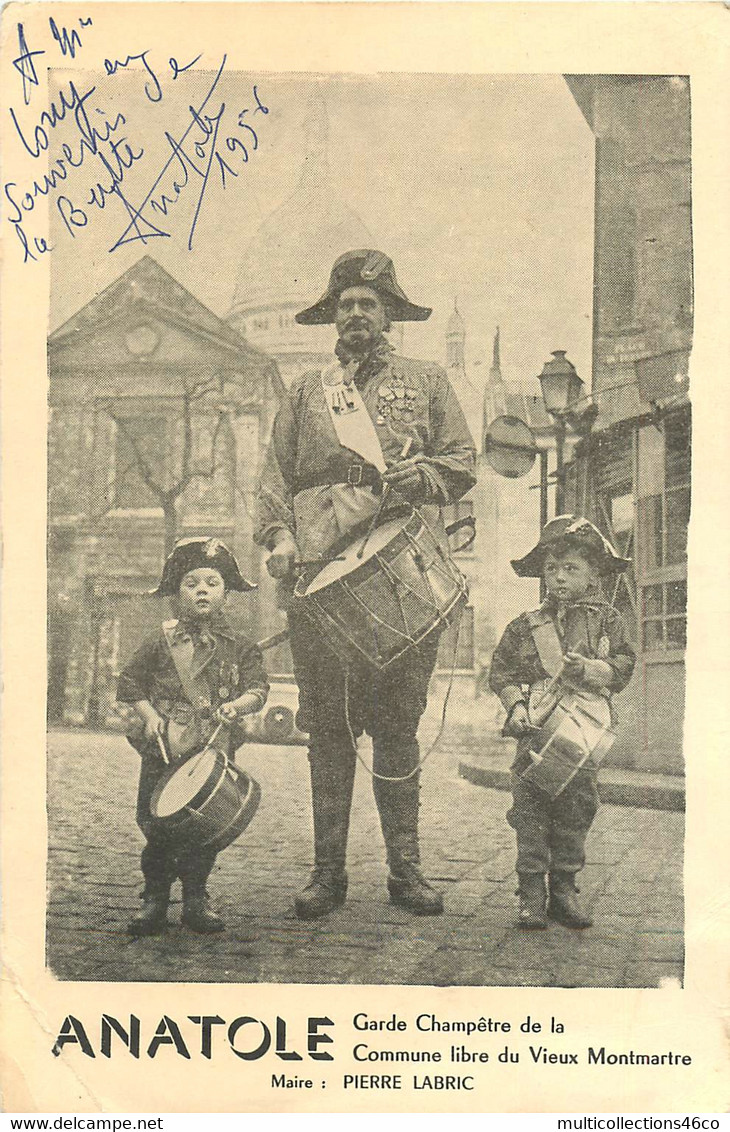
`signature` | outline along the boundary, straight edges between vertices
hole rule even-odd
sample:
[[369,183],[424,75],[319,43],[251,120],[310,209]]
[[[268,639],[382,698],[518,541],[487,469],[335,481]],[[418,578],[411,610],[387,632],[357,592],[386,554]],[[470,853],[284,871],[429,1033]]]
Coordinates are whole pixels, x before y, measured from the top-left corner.
[[209,89],[198,107],[189,106],[189,121],[183,135],[176,137],[169,131],[165,131],[165,138],[171,152],[140,205],[134,209],[124,200],[130,215],[129,223],[109,250],[114,252],[119,246],[140,240],[144,245],[150,238],[171,236],[168,232],[151,218],[161,216],[166,218],[185,190],[197,180],[199,191],[187,240],[188,249],[192,250],[196,229],[213,170],[217,171],[222,189],[227,187],[227,177],[238,178],[241,166],[249,161],[250,153],[258,149],[258,136],[255,128],[246,121],[246,115],[268,114],[269,110],[261,100],[256,84],[252,91],[253,106],[239,111],[234,131],[223,136],[221,129],[227,104],[221,101],[214,112],[208,108],[225,67],[225,55]]
[[[104,59],[104,77],[87,86],[78,77],[65,83],[43,111],[29,122],[27,109],[39,77],[35,59],[48,53],[43,49],[32,49],[22,24],[17,24],[18,52],[14,65],[21,78],[24,108],[9,107],[10,120],[24,151],[31,159],[47,161],[47,171],[21,184],[11,179],[2,188],[10,208],[5,213],[21,245],[24,264],[54,249],[44,237],[31,237],[25,229],[39,200],[47,197],[62,222],[61,230],[75,239],[111,201],[123,207],[127,224],[108,251],[139,241],[144,245],[152,238],[171,238],[176,203],[184,196],[193,203],[193,214],[187,232],[187,248],[192,250],[200,218],[214,182],[222,191],[239,175],[259,146],[256,117],[270,113],[254,83],[248,105],[229,108],[216,92],[227,62],[225,54],[206,93],[197,106],[189,105],[182,131],[163,127],[164,144],[168,155],[139,206],[128,199],[127,173],[145,159],[145,147],[134,140],[125,112],[110,116],[97,102],[118,73],[132,69],[141,75],[147,101],[159,104],[167,95],[165,76],[182,89],[185,75],[202,57],[202,53],[181,63],[175,56],[169,56],[164,76],[146,51]],[[74,56],[83,46],[82,33],[93,21],[81,18],[77,27],[59,26],[52,18],[49,22],[51,38],[62,55]],[[80,173],[86,166],[92,177],[83,188],[78,188]],[[66,122],[66,140],[59,144],[57,129]]]

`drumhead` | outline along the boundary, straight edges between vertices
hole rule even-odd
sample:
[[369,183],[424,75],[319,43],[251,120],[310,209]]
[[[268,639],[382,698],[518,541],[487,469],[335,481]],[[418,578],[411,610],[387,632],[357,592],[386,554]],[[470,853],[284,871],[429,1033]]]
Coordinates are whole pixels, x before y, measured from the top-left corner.
[[361,535],[342,552],[340,557],[324,566],[307,587],[304,595],[310,595],[341,579],[372,558],[386,546],[403,528],[411,518],[405,521],[401,518],[392,519],[375,529],[368,538],[362,558],[357,555],[363,543],[364,535]]
[[167,817],[178,812],[193,799],[204,786],[214,769],[218,756],[214,748],[208,748],[188,760],[172,774],[161,790],[154,804],[154,814],[159,818]]

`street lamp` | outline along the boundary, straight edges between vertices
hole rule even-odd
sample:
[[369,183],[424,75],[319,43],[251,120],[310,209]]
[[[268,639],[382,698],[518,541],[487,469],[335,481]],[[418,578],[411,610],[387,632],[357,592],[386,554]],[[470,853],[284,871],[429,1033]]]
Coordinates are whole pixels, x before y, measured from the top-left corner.
[[546,410],[555,423],[556,455],[556,489],[555,510],[556,516],[564,513],[564,450],[568,418],[572,415],[572,409],[581,399],[581,395],[584,384],[572,363],[567,359],[565,350],[552,351],[552,359],[545,363],[539,378]]

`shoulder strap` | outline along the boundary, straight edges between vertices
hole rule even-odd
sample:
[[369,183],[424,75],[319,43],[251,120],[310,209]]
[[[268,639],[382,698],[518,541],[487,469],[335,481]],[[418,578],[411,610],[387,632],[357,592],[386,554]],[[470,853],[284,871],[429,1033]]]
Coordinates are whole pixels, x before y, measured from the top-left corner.
[[550,677],[555,677],[563,666],[563,650],[553,621],[542,609],[526,613],[526,617],[541,664]]
[[183,648],[186,642],[180,639],[175,640],[175,629],[178,621],[163,622],[162,631],[183,689],[194,709],[210,706],[210,694],[206,683],[194,675],[192,668],[192,650],[187,656],[188,650]]

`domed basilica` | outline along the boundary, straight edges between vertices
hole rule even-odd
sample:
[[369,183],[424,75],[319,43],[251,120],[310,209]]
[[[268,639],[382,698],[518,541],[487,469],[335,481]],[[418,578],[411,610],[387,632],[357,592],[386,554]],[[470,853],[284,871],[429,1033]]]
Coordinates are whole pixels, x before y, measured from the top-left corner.
[[[232,308],[226,320],[245,339],[275,359],[285,385],[289,386],[296,375],[331,361],[335,338],[331,326],[301,326],[295,322],[295,314],[315,301],[325,289],[334,259],[350,249],[378,246],[378,241],[352,209],[338,196],[331,173],[328,154],[328,123],[325,105],[319,99],[308,116],[306,152],[299,184],[295,192],[266,218],[245,251]],[[395,326],[389,336],[398,349],[402,340],[401,327]]]

